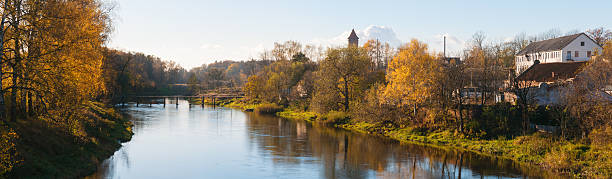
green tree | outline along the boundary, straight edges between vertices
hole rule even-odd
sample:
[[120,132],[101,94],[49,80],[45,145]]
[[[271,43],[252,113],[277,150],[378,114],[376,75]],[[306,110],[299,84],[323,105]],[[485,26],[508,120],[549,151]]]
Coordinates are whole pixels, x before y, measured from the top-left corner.
[[369,84],[366,83],[367,76],[371,67],[371,62],[366,51],[361,48],[353,47],[348,47],[350,48],[329,49],[326,58],[320,62],[319,70],[316,73],[316,82],[315,95],[313,98],[313,107],[320,111],[324,111],[339,110],[338,107],[342,106],[343,110],[348,112],[352,101],[360,99]]

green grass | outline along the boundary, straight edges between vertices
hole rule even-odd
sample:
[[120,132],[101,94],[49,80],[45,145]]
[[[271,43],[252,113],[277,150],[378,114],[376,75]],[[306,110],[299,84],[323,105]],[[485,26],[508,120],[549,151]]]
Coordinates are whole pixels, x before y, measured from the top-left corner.
[[317,114],[313,112],[302,112],[293,110],[289,110],[285,109],[284,111],[276,113],[277,116],[284,118],[298,120],[303,120],[307,121],[312,122],[317,118]]
[[255,103],[248,103],[241,100],[237,100],[237,99],[232,101],[227,104],[223,105],[225,107],[240,109],[244,111],[254,111],[255,108],[261,104]]
[[284,107],[276,104],[268,103],[264,103],[266,104],[261,104],[257,106],[254,110],[254,112],[261,114],[275,114],[284,110]]

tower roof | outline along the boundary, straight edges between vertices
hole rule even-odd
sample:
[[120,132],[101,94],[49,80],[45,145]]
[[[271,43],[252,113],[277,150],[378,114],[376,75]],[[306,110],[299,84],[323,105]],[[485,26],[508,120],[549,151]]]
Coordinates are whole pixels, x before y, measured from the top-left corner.
[[354,30],[353,28],[352,31],[349,37],[347,38],[350,39],[359,39]]

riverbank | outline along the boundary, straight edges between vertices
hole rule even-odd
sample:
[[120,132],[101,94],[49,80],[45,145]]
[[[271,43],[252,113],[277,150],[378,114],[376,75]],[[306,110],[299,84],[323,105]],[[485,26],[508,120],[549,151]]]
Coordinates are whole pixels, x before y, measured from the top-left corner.
[[9,178],[76,178],[86,176],[94,172],[100,162],[109,157],[120,147],[122,142],[130,141],[132,134],[132,123],[112,108],[98,102],[90,102],[80,111],[75,111],[79,116],[69,120],[70,126],[55,125],[54,120],[42,117],[25,119],[5,124],[10,133],[15,134],[14,140],[6,141],[14,144],[11,150],[3,156],[13,155],[9,159],[13,160],[11,167],[5,167],[6,172],[3,176]]
[[[453,147],[476,152],[481,154],[506,158],[523,164],[536,165],[549,170],[557,172],[564,173],[573,177],[590,178],[606,178],[612,175],[612,144],[608,143],[596,144],[583,144],[579,141],[569,141],[557,139],[553,134],[539,133],[507,139],[503,138],[489,140],[470,137],[448,130],[426,131],[409,127],[403,128],[399,128],[378,123],[357,122],[349,120],[346,120],[340,123],[333,123],[325,122],[332,125],[332,126],[362,133],[387,137],[402,142],[423,144],[447,147]],[[320,118],[325,117],[312,112],[304,112],[285,108],[274,114],[280,117],[298,120],[303,120],[311,122],[318,122]],[[235,101],[224,106],[250,111],[257,110],[258,104],[247,104]]]

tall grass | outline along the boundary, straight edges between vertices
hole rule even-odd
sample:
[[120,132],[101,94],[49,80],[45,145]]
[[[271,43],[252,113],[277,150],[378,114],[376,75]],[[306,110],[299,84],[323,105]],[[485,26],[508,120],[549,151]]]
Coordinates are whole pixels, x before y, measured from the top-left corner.
[[260,105],[256,107],[254,111],[260,114],[275,114],[278,112],[279,112],[283,111],[284,107],[281,106],[276,104],[266,103],[268,104],[260,104]]

